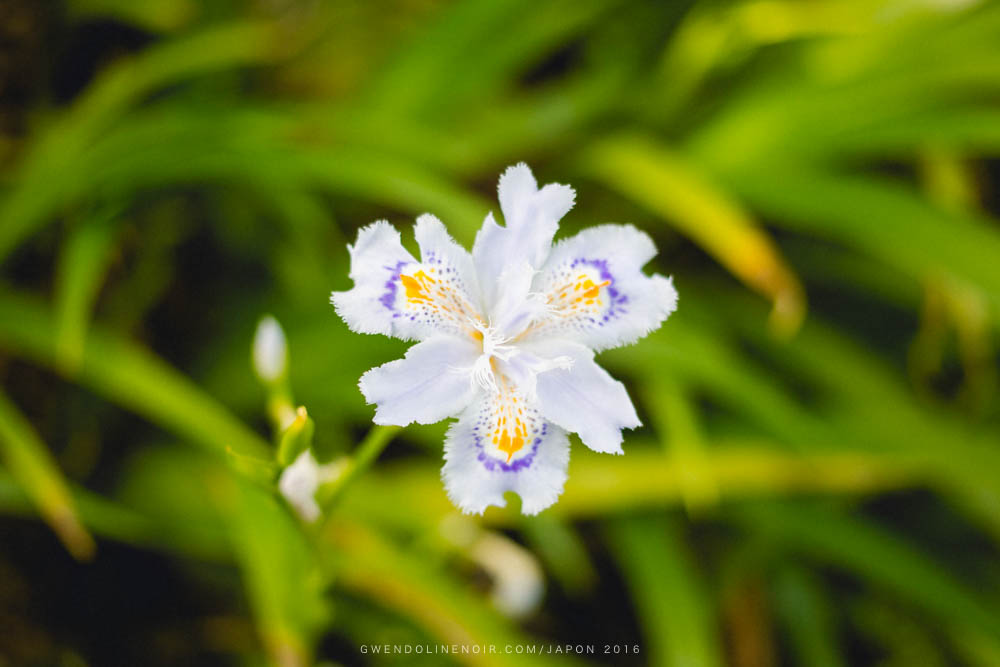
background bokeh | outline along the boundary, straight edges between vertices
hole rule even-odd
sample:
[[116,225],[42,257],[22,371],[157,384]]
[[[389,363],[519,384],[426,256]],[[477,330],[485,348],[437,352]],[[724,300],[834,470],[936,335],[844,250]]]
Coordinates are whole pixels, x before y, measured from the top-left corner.
[[[337,1],[5,0],[0,7],[0,665],[9,665],[602,664],[686,666],[1000,665],[1000,429],[995,340],[1000,302],[1000,3],[947,0],[678,1],[606,0]],[[645,426],[626,437],[624,458],[595,455],[574,440],[566,493],[556,505],[533,519],[519,516],[517,498],[479,518],[462,517],[449,505],[439,478],[444,425],[374,430],[356,380],[366,369],[402,355],[403,342],[350,333],[328,304],[329,292],[348,288],[346,244],[362,225],[383,217],[406,230],[417,213],[434,212],[465,245],[495,201],[495,182],[504,167],[524,159],[542,182],[572,183],[579,194],[560,234],[605,221],[631,222],[652,234],[661,252],[648,269],[675,276],[681,307],[663,328],[638,345],[600,354],[601,363],[626,383]],[[350,472],[320,494],[326,516],[314,525],[303,524],[276,491],[274,399],[253,374],[249,349],[264,313],[276,315],[288,337],[288,390],[313,420],[315,456]],[[370,655],[363,644],[498,646],[497,655]],[[595,644],[596,655],[506,655],[504,646]]]

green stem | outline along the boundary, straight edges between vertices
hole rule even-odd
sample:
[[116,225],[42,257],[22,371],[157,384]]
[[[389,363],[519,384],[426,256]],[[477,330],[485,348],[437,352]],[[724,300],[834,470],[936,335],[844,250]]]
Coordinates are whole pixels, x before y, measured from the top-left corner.
[[343,468],[339,475],[321,490],[321,502],[327,516],[329,511],[341,497],[346,488],[372,465],[400,428],[395,426],[374,426],[368,433],[351,456],[345,457],[342,461]]

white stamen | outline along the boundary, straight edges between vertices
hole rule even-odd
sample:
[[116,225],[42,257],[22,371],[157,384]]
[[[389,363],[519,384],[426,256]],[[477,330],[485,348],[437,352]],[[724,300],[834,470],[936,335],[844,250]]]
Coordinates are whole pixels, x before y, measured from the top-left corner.
[[478,357],[473,366],[472,375],[472,382],[489,391],[495,393],[499,391],[491,365],[491,358],[485,354]]
[[508,361],[520,352],[515,346],[506,344],[509,339],[503,337],[495,327],[470,318],[469,322],[481,335],[483,352],[477,359],[472,368],[472,382],[483,388],[495,393],[499,391],[494,372],[492,362],[493,356],[503,361]]

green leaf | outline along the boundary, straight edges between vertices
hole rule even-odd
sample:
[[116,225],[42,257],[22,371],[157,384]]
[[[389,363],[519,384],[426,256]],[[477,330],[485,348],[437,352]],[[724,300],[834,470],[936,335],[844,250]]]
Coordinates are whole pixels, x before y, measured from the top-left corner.
[[581,596],[592,592],[598,579],[596,568],[579,533],[573,525],[562,519],[544,513],[534,516],[524,517],[518,527],[524,534],[527,541],[544,563],[550,575],[554,577],[570,596]]
[[622,570],[636,606],[650,656],[648,664],[681,667],[710,667],[723,665],[718,623],[713,607],[692,556],[683,542],[684,537],[676,522],[660,517],[627,517],[606,525],[605,530],[612,550]]
[[405,616],[443,644],[473,647],[494,644],[500,649],[495,655],[489,655],[489,664],[504,665],[543,665],[576,664],[576,661],[538,654],[507,654],[502,647],[536,643],[489,607],[485,597],[476,595],[458,581],[448,569],[439,567],[409,550],[400,548],[361,523],[340,518],[328,522],[321,537],[326,547],[321,551],[327,558],[338,588],[370,598],[383,607]]
[[[925,484],[931,473],[899,458],[881,457],[858,452],[839,452],[790,455],[773,446],[721,441],[705,451],[704,470],[715,481],[721,500],[814,493],[864,494]],[[661,453],[657,444],[633,440],[626,456],[612,458],[577,449],[570,463],[569,475],[562,498],[546,512],[553,517],[578,519],[605,516],[643,509],[668,507],[681,503],[683,490],[677,462]],[[346,516],[361,516],[385,525],[404,529],[408,526],[430,529],[434,520],[455,511],[442,488],[438,465],[386,464],[358,479],[339,505]],[[488,524],[515,525],[519,515],[492,508],[483,517]]]
[[46,222],[54,209],[62,202],[51,195],[71,186],[72,182],[84,173],[77,169],[77,161],[95,139],[112,127],[126,110],[157,89],[205,74],[274,60],[278,52],[279,40],[274,24],[246,22],[214,27],[181,39],[167,41],[129,60],[122,61],[104,71],[66,114],[37,140],[20,166],[12,190],[0,204],[0,262],[26,236]]
[[779,333],[792,334],[801,323],[805,313],[804,295],[799,281],[768,235],[733,197],[713,184],[709,178],[681,156],[642,136],[618,136],[592,144],[581,156],[583,172],[595,176],[608,186],[660,215],[663,220],[694,240],[736,276],[750,286],[766,295],[773,302],[772,321]]
[[311,664],[310,656],[320,628],[328,622],[329,611],[323,597],[325,576],[315,555],[298,525],[273,496],[265,493],[258,487],[232,478],[231,496],[214,495],[222,500],[219,506],[228,525],[237,562],[240,566],[257,622],[258,629],[274,663],[289,666]]
[[[86,341],[78,374],[72,377],[97,392],[187,439],[221,455],[230,450],[242,455],[263,458],[270,456],[270,446],[245,425],[233,416],[214,398],[204,393],[196,384],[147,350],[94,326]],[[56,331],[54,319],[40,303],[28,297],[0,291],[0,346],[14,354],[60,370],[56,353]]]
[[57,335],[57,354],[67,373],[72,374],[80,363],[92,308],[110,259],[110,251],[115,240],[113,220],[115,213],[111,209],[79,222],[63,245],[58,267],[55,302]]
[[[325,146],[299,137],[316,131],[308,109],[247,107],[214,114],[184,106],[169,106],[130,114],[95,140],[86,152],[59,156],[63,174],[44,174],[17,185],[0,208],[0,220],[4,220],[5,208],[15,207],[36,185],[38,198],[33,214],[32,228],[51,222],[58,209],[74,206],[96,191],[117,198],[127,198],[143,188],[161,188],[176,184],[234,183],[257,189],[284,191],[316,188],[418,215],[431,210],[448,222],[451,233],[459,240],[469,244],[491,205],[450,178],[408,159],[350,145]],[[5,227],[0,230],[0,256],[3,250]]]
[[819,579],[803,567],[789,566],[780,571],[774,583],[774,593],[777,612],[784,628],[791,640],[791,648],[797,659],[796,663],[813,667],[846,667],[846,663],[840,654],[831,606],[831,600],[826,596]]
[[159,447],[142,450],[126,466],[120,498],[150,518],[168,534],[168,543],[174,548],[236,564],[239,569],[260,637],[275,665],[308,665],[320,629],[330,623],[330,610],[324,594],[328,579],[315,550],[295,519],[269,489],[264,489],[235,474],[216,459],[195,451],[174,447]]
[[587,27],[619,3],[571,0],[561,0],[540,4],[525,0],[473,0],[446,7],[412,40],[401,48],[371,83],[367,95],[373,107],[391,109],[394,114],[405,116],[429,109],[439,114],[468,104],[505,88],[508,79],[547,52]]
[[[858,176],[806,169],[800,166],[781,170],[772,169],[763,174],[744,173],[730,181],[747,199],[776,222],[789,229],[839,241],[867,252],[918,281],[938,271],[943,271],[981,287],[991,296],[994,307],[1000,306],[1000,273],[996,269],[995,257],[1000,256],[1000,237],[989,220],[936,208],[908,187],[883,178]],[[779,181],[783,187],[773,187]]]
[[882,586],[904,600],[925,610],[947,626],[964,625],[993,637],[1000,633],[1000,605],[994,599],[951,576],[946,568],[900,538],[861,518],[804,504],[793,505],[772,503],[765,506],[746,506],[734,509],[733,514],[754,531],[772,537],[818,560],[853,572],[872,585]]
[[21,486],[70,553],[77,559],[88,560],[93,557],[95,546],[94,541],[81,522],[67,483],[52,455],[32,428],[30,424],[6,395],[0,392],[0,453],[13,478]]
[[174,30],[191,21],[197,13],[196,5],[190,0],[148,0],[138,3],[127,0],[69,0],[67,10],[77,21],[105,17],[111,17],[149,30],[160,31]]

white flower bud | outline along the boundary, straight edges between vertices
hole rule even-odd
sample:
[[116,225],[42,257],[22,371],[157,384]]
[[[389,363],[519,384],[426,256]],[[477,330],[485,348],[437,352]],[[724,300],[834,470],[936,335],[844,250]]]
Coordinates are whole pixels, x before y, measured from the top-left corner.
[[528,617],[538,609],[544,596],[545,582],[542,568],[534,555],[519,544],[500,534],[482,529],[474,522],[463,516],[451,515],[442,522],[439,528],[443,537],[462,551],[488,575],[492,582],[490,593],[491,601],[496,609],[507,616],[517,619]]
[[285,335],[278,321],[272,315],[265,315],[260,321],[257,327],[253,343],[252,356],[254,369],[259,378],[266,383],[273,383],[281,379],[285,375],[287,364],[287,347]]
[[483,534],[472,547],[470,555],[491,577],[493,581],[491,596],[494,606],[502,613],[513,618],[524,618],[535,612],[541,604],[545,588],[542,570],[534,555],[524,548],[506,537],[488,532]]
[[307,449],[299,454],[295,461],[282,471],[278,485],[281,494],[303,520],[310,524],[320,517],[321,511],[315,497],[316,492],[321,485],[333,479],[342,473],[343,466],[333,463],[322,465],[318,464],[311,451]]

